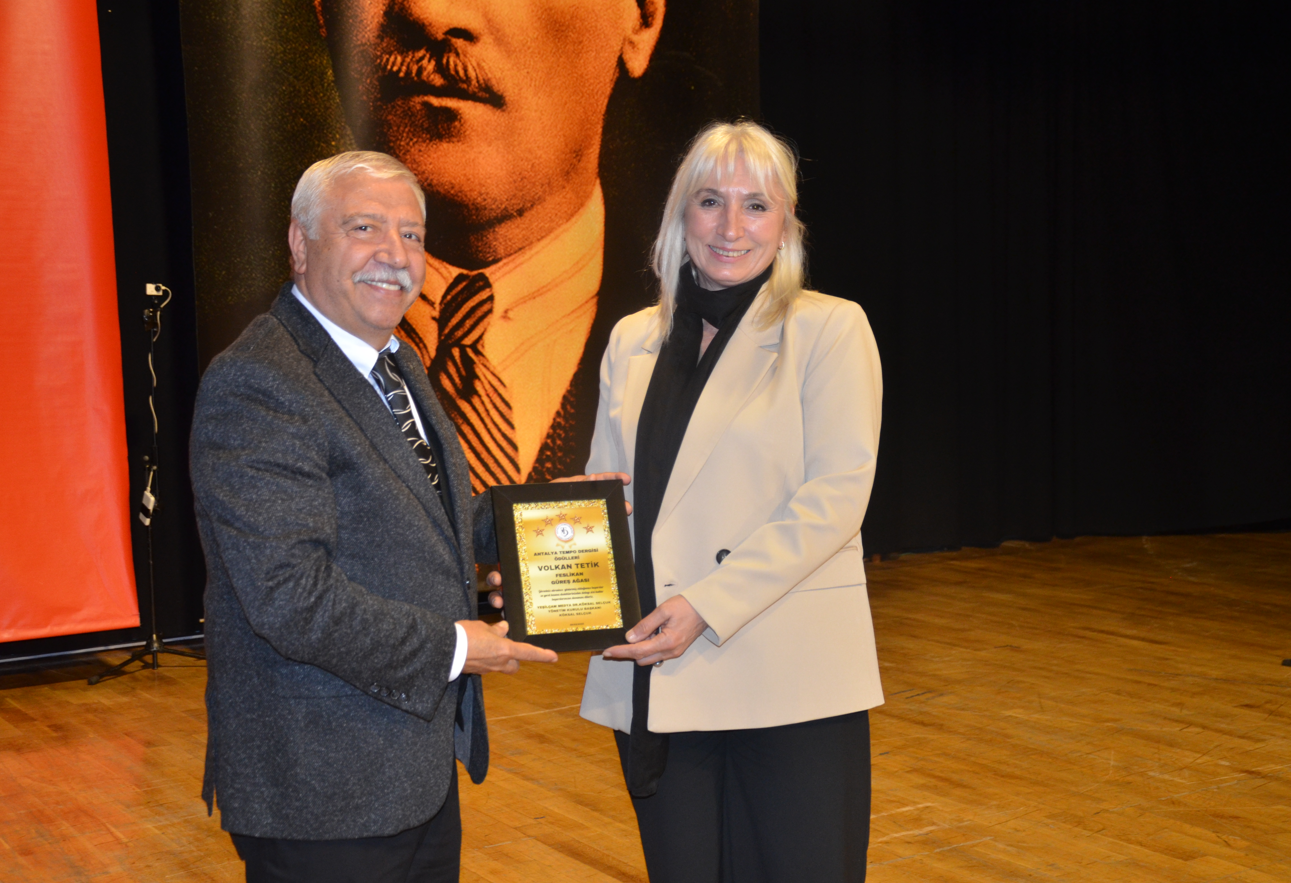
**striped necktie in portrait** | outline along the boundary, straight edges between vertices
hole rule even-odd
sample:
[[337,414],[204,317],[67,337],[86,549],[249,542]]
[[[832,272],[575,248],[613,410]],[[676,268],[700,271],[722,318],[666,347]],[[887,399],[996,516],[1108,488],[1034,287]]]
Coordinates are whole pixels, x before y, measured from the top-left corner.
[[492,287],[485,273],[459,275],[451,282],[440,301],[438,321],[439,337],[435,355],[428,372],[443,407],[457,426],[470,469],[473,489],[477,494],[493,485],[518,483],[520,479],[515,426],[505,384],[482,351],[481,343],[492,316],[494,299]]

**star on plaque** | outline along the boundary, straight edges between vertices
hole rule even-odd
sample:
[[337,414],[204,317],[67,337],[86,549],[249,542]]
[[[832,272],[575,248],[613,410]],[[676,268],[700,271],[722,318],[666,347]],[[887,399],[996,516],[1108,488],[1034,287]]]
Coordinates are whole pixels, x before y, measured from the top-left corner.
[[551,526],[553,523],[553,519],[549,517],[545,518],[544,519],[544,524],[547,526]]
[[571,519],[572,523],[576,524],[581,523],[581,516],[575,516]]
[[566,513],[562,511],[556,516],[560,521],[564,521],[566,518]]
[[593,534],[595,531],[595,525],[586,525],[585,527],[587,534]]
[[536,528],[534,529],[536,537],[543,536],[544,532],[544,528]]

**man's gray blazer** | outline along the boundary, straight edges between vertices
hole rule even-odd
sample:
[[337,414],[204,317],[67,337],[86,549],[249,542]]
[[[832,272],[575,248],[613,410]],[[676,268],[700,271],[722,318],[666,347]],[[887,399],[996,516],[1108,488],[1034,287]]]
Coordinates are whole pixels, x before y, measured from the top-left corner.
[[437,402],[420,364],[407,346],[395,354],[424,423],[438,435],[449,515],[380,396],[285,285],[270,312],[255,319],[234,344],[211,363],[200,385],[190,446],[198,525],[207,561],[206,615],[208,740],[203,799],[218,799],[223,828],[235,833],[284,839],[345,839],[393,834],[427,821],[444,802],[456,751],[475,781],[483,780],[488,760],[480,678],[474,675],[447,682],[456,641],[455,621],[476,615],[475,560],[497,560],[488,493],[472,499],[468,469],[452,423]]

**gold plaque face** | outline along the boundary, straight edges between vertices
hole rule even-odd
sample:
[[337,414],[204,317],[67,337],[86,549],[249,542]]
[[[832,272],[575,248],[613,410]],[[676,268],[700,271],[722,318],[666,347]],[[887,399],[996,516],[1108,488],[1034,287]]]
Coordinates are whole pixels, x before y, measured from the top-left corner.
[[524,612],[528,636],[624,628],[606,499],[584,499],[559,502],[517,503],[512,506],[522,588]]
[[506,618],[510,638],[559,651],[595,651],[626,642],[626,630],[641,618],[623,483],[614,478],[540,484],[493,486],[491,492]]

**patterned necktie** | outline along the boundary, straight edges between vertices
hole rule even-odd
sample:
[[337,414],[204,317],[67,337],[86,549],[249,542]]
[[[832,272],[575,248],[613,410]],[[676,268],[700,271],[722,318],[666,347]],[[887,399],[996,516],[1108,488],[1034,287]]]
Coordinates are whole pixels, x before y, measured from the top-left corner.
[[470,469],[474,491],[478,493],[493,485],[519,483],[518,449],[512,412],[505,385],[481,350],[481,341],[491,318],[494,298],[491,283],[483,273],[458,275],[448,287],[440,303],[438,322],[439,338],[435,356],[428,371],[441,403],[458,428]]
[[419,431],[413,413],[409,394],[404,380],[388,350],[382,350],[370,375],[376,383],[387,400],[395,420],[425,471],[428,479],[446,508],[437,465],[431,448]]

